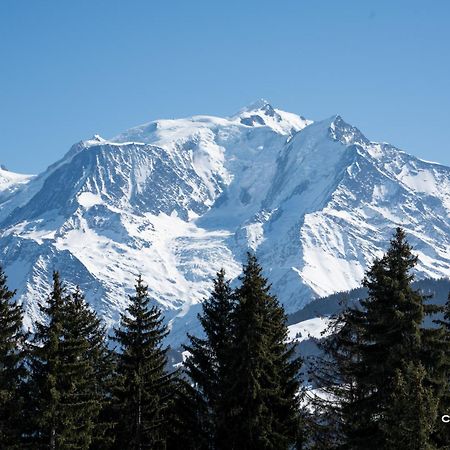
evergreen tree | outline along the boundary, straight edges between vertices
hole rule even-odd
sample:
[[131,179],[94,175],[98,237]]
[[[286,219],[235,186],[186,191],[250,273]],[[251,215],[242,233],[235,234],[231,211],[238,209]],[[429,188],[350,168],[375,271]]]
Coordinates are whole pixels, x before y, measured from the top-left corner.
[[[438,396],[431,385],[431,373],[437,362],[431,358],[425,362],[423,351],[425,341],[422,325],[426,313],[430,311],[424,303],[427,298],[411,287],[413,276],[411,272],[418,260],[406,240],[404,230],[398,228],[384,257],[376,260],[366,275],[363,284],[368,290],[368,298],[362,301],[362,314],[357,318],[358,332],[358,346],[353,346],[349,362],[343,363],[350,371],[339,373],[345,379],[352,378],[358,395],[357,399],[347,403],[348,397],[338,395],[339,406],[351,413],[344,422],[344,428],[351,429],[345,435],[343,448],[360,449],[394,449],[403,448],[404,442],[408,442],[409,449],[430,449],[430,436],[435,422]],[[355,324],[355,312],[346,315],[344,326]],[[350,419],[356,413],[360,418]]]
[[156,305],[151,306],[146,287],[139,275],[135,288],[136,292],[134,296],[130,296],[130,304],[122,316],[120,328],[115,330],[114,340],[120,345],[120,352],[117,356],[117,383],[114,390],[115,398],[115,411],[117,419],[116,432],[116,448],[123,449],[165,448],[167,429],[167,417],[170,400],[170,392],[171,377],[165,372],[166,359],[166,349],[162,349],[162,341],[168,333],[159,309]]
[[315,412],[310,419],[311,424],[310,435],[316,449],[346,448],[357,449],[363,449],[365,444],[360,442],[359,436],[364,429],[372,427],[369,419],[362,414],[360,403],[364,398],[364,390],[359,380],[363,375],[361,361],[362,332],[364,316],[363,312],[358,309],[345,306],[342,312],[332,317],[325,333],[326,337],[318,341],[318,346],[322,351],[322,356],[316,357],[310,370],[311,381],[317,389],[311,392],[308,399]]
[[105,361],[108,357],[104,328],[96,315],[87,305],[79,289],[68,295],[56,271],[53,276],[53,290],[47,304],[41,308],[45,316],[45,322],[37,324],[37,331],[30,348],[30,372],[28,385],[29,399],[27,406],[29,420],[27,422],[28,427],[24,434],[26,443],[33,449],[72,449],[107,448],[105,434],[107,427],[98,417],[106,401],[107,394],[105,388],[109,375]]
[[287,342],[288,333],[284,311],[274,296],[270,295],[270,288],[254,255],[249,254],[241,279],[241,285],[236,292],[238,302],[233,314],[233,345],[230,353],[231,375],[228,396],[231,417],[228,424],[229,438],[228,449],[286,449],[295,444],[299,447],[299,393],[300,387],[298,375],[301,364],[300,360],[293,357],[295,348]]
[[[362,364],[366,367],[365,375],[361,380],[367,392],[363,405],[366,413],[370,413],[371,421],[375,426],[372,433],[365,432],[364,439],[367,448],[399,448],[402,444],[400,439],[408,434],[417,436],[411,449],[425,449],[429,447],[429,432],[433,427],[436,417],[437,398],[427,384],[422,361],[423,331],[422,326],[426,311],[424,302],[427,298],[412,288],[411,284],[414,278],[412,271],[417,262],[417,256],[413,255],[411,247],[406,240],[405,232],[398,227],[385,257],[376,261],[367,273],[363,285],[368,288],[368,298],[361,302],[365,312],[364,344],[362,355]],[[420,413],[421,420],[411,421],[409,414],[397,415],[401,408],[406,406],[406,399],[409,394],[404,386],[415,386],[421,394],[416,396],[413,404],[407,405]],[[399,434],[399,430],[404,430],[403,436]]]
[[173,393],[173,399],[168,416],[168,423],[167,450],[208,450],[214,447],[210,427],[211,423],[208,414],[206,402],[197,389],[192,384],[177,373],[172,385]]
[[22,317],[23,315],[21,306],[12,301],[16,291],[10,291],[7,286],[7,278],[0,266],[0,442],[3,449],[19,448],[19,417],[22,400],[20,393],[20,384],[24,376],[23,354],[22,350],[23,346],[24,336],[22,332]]
[[228,416],[227,407],[227,394],[229,375],[230,348],[232,335],[231,313],[234,307],[234,298],[229,282],[225,277],[225,272],[222,268],[217,274],[211,296],[202,303],[202,314],[198,316],[206,337],[200,338],[189,335],[190,344],[184,347],[190,355],[185,364],[187,374],[193,383],[198,395],[191,395],[191,400],[195,400],[197,412],[203,414],[201,421],[204,430],[209,436],[209,440],[215,449],[227,448],[228,432],[227,420]]
[[64,308],[63,340],[61,344],[61,371],[60,375],[62,379],[61,406],[63,427],[59,441],[61,447],[86,449],[91,448],[99,449],[106,448],[111,444],[110,423],[106,422],[100,415],[109,404],[108,391],[113,369],[111,354],[107,347],[105,328],[95,312],[89,308],[80,290],[77,288],[68,298]]
[[[441,308],[442,318],[434,321],[439,327],[436,329],[424,329],[426,345],[423,350],[425,360],[428,374],[431,372],[431,385],[435,391],[439,396],[439,403],[436,424],[433,435],[433,442],[437,448],[441,448],[450,449],[450,428],[448,423],[443,423],[441,419],[443,415],[450,414],[450,313],[450,292],[445,306]],[[433,362],[438,361],[438,367],[428,362]],[[430,364],[432,369],[436,369],[434,371],[430,370]]]
[[[436,422],[437,409],[442,390],[445,368],[444,353],[446,346],[442,330],[422,328],[425,315],[436,313],[437,307],[426,304],[427,297],[412,288],[413,275],[412,270],[418,261],[402,230],[398,228],[384,257],[376,260],[366,274],[363,284],[368,290],[368,298],[361,301],[361,309],[347,308],[334,323],[334,333],[323,344],[328,364],[322,367],[318,379],[323,373],[321,388],[332,395],[322,401],[322,406],[338,418],[336,435],[322,448],[362,449],[395,449],[404,448],[422,450],[433,448],[432,435]],[[327,375],[325,368],[332,368]]]
[[385,439],[384,447],[388,450],[396,450],[400,448],[423,450],[430,450],[434,448],[431,441],[431,435],[435,422],[437,402],[432,390],[427,384],[426,379],[427,375],[423,365],[419,362],[411,362],[403,361],[401,367],[396,370],[392,380],[391,391],[389,396],[390,404],[385,407],[385,411],[379,426]]
[[39,307],[46,321],[36,324],[37,329],[29,350],[29,360],[30,372],[27,390],[28,396],[24,435],[26,443],[33,449],[48,449],[53,450],[58,448],[58,438],[63,426],[60,420],[62,416],[61,405],[61,347],[63,327],[63,306],[66,300],[66,293],[58,272],[53,272],[53,289],[46,304]]

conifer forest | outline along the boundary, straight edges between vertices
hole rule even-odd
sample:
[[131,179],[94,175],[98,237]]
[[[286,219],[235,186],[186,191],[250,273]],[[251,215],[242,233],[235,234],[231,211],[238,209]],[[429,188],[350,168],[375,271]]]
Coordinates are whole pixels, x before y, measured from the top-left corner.
[[61,273],[54,272],[52,289],[46,301],[40,305],[41,319],[31,331],[23,328],[23,310],[4,272],[0,272],[0,448],[6,450],[126,449],[245,450],[257,449],[360,450],[426,450],[450,448],[450,425],[441,419],[450,413],[450,299],[444,307],[435,304],[432,297],[412,287],[417,257],[403,229],[397,227],[383,256],[373,261],[362,282],[366,296],[351,304],[342,297],[341,309],[329,319],[327,331],[316,342],[318,354],[306,357],[288,337],[287,316],[279,301],[271,292],[271,285],[255,255],[249,252],[238,282],[231,284],[224,269],[219,270],[211,285],[210,296],[204,300],[199,318],[201,332],[187,335],[183,349],[184,361],[176,367],[170,366],[165,339],[170,331],[156,302],[149,295],[145,280],[140,275],[119,324],[108,330],[80,289],[69,290]]

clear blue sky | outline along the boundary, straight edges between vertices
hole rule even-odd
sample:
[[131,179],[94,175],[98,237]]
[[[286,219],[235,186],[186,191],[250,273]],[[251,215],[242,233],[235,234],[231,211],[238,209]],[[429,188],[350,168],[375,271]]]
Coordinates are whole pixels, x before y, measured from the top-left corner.
[[74,142],[91,137],[95,132],[107,138],[132,126],[159,118],[171,118],[197,114],[229,115],[260,97],[266,98],[275,106],[317,120],[339,113],[347,121],[359,127],[370,139],[390,142],[415,155],[450,165],[450,140],[448,136],[450,117],[450,4],[448,0],[309,1],[297,0],[199,1],[104,0],[50,1],[0,0],[0,161],[15,171],[33,173],[41,171],[64,154]]

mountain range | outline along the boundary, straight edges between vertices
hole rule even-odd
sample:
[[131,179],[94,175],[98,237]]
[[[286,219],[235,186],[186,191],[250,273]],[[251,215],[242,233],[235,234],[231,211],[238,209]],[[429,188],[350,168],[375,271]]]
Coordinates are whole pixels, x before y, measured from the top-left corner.
[[40,317],[39,305],[49,293],[52,270],[59,270],[70,287],[79,285],[92,305],[110,326],[118,321],[139,272],[149,286],[150,295],[161,305],[172,330],[170,341],[175,345],[183,341],[186,332],[195,329],[199,305],[208,294],[214,274],[223,266],[231,279],[238,277],[247,251],[256,252],[275,293],[290,314],[315,299],[359,286],[366,270],[375,257],[382,255],[396,226],[402,226],[420,259],[415,272],[418,279],[450,277],[450,167],[419,159],[389,144],[370,141],[356,128],[337,116],[317,122],[280,110],[261,100],[226,118],[202,116],[171,120],[157,120],[128,130],[108,140],[98,136],[77,143],[58,161],[37,176],[19,175],[0,168],[0,261],[25,308],[25,325],[30,329]]

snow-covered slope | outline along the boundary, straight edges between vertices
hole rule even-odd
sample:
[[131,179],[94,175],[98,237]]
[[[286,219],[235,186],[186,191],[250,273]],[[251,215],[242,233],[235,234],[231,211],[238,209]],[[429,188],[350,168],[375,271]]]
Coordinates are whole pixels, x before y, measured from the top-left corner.
[[96,309],[112,324],[124,308],[136,275],[141,273],[149,285],[150,292],[163,306],[173,329],[172,342],[179,343],[187,329],[193,326],[200,302],[207,295],[213,275],[223,265],[231,278],[237,276],[246,251],[250,249],[257,252],[277,294],[289,312],[297,310],[312,298],[357,287],[370,260],[383,252],[395,225],[405,226],[420,257],[418,277],[450,276],[450,168],[419,160],[387,144],[372,143],[338,116],[316,123],[272,107],[266,101],[260,101],[227,118],[203,116],[174,120],[159,120],[129,130],[110,140],[97,137],[77,144],[59,161],[42,174],[16,186],[13,193],[0,199],[0,260],[5,266],[12,286],[17,287],[26,307],[28,326],[39,316],[38,304],[48,292],[52,270],[59,269],[70,284],[79,284]]
[[[33,176],[14,173],[9,171],[2,166],[0,168],[0,195],[4,198],[6,198],[6,195],[9,195],[19,188],[20,186],[25,184],[29,182],[32,177]],[[0,202],[1,200],[2,197],[0,197]]]

